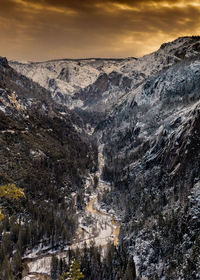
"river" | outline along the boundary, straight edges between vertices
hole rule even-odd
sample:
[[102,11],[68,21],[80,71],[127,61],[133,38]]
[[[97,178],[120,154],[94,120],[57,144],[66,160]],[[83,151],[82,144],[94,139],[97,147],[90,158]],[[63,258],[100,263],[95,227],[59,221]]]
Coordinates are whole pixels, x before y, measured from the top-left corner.
[[[67,246],[64,251],[54,254],[59,258],[66,258],[67,252],[66,252],[69,248],[75,250],[78,246],[79,250],[85,246],[85,243],[88,248],[93,240],[96,246],[100,245],[104,250],[101,251],[105,253],[107,246],[111,241],[116,247],[119,241],[120,223],[113,215],[100,208],[100,205],[98,205],[98,194],[103,192],[105,190],[110,188],[109,183],[105,182],[100,179],[104,163],[103,156],[103,146],[100,146],[98,155],[99,169],[95,175],[98,177],[99,181],[98,185],[96,189],[89,197],[89,201],[86,206],[85,211],[82,215],[81,219],[83,220],[87,217],[92,217],[93,221],[92,225],[90,227],[84,226],[80,223],[78,230],[79,235],[78,240],[74,242],[71,246]],[[39,251],[35,257],[30,256],[30,257],[27,256],[24,262],[24,273],[23,280],[50,280],[50,273],[51,259],[52,255],[48,252],[42,255]],[[92,185],[94,176],[90,175],[87,184],[85,188],[87,189],[89,185]]]

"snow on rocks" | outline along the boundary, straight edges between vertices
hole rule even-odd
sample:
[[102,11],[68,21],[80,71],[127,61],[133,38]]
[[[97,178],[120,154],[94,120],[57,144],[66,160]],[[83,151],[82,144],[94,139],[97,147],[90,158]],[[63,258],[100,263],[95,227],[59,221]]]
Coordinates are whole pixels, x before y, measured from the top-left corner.
[[41,259],[35,260],[32,262],[28,263],[29,271],[29,273],[34,273],[36,272],[41,274],[42,273],[48,274],[50,275],[51,259],[52,258],[50,255],[49,257],[45,257]]

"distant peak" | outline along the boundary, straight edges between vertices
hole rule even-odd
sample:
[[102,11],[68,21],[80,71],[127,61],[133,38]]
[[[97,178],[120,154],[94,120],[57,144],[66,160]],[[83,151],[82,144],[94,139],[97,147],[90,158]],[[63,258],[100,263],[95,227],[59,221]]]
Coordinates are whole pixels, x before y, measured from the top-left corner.
[[191,43],[195,43],[195,42],[200,40],[200,36],[182,36],[184,37],[179,37],[176,39],[172,41],[165,43],[162,44],[160,48],[161,49],[163,49],[170,45],[175,45],[179,43],[179,44],[187,42],[191,44]]
[[4,67],[7,67],[8,65],[8,61],[6,57],[1,57],[0,55],[0,65]]

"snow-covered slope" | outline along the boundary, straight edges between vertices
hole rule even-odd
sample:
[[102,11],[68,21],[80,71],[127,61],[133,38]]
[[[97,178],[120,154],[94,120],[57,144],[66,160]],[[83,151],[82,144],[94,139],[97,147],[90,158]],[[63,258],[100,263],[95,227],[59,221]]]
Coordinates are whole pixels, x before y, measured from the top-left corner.
[[[180,56],[179,60],[170,65],[163,61],[162,70],[158,72],[152,67],[149,71],[150,76],[128,94],[121,103],[117,104],[106,120],[100,123],[96,129],[96,133],[103,136],[103,142],[106,143],[104,153],[106,157],[104,172],[104,179],[111,180],[115,188],[115,192],[108,195],[104,202],[111,201],[113,196],[117,197],[116,210],[124,216],[121,233],[124,241],[129,245],[129,252],[133,257],[136,265],[138,279],[200,279],[198,268],[200,264],[199,230],[200,210],[199,212],[200,150],[199,140],[200,136],[200,56],[200,45],[199,38],[182,38],[163,46],[157,52],[146,57],[155,67],[156,63],[152,60],[155,55],[160,59],[170,53]],[[144,57],[140,62],[145,64]]]
[[120,235],[120,243],[125,242],[129,249],[128,253],[135,261],[138,279],[158,279],[167,280],[171,279],[188,280],[200,279],[198,268],[200,265],[199,238],[199,227],[200,213],[199,209],[200,169],[200,61],[200,37],[182,37],[172,42],[162,45],[158,51],[137,59],[132,58],[116,60],[112,59],[64,60],[25,64],[14,62],[9,62],[16,70],[30,77],[51,91],[53,97],[56,102],[63,103],[79,111],[89,123],[89,113],[103,112],[104,116],[96,122],[94,133],[100,143],[104,143],[104,156],[103,179],[112,183],[111,192],[106,192],[102,199],[105,205],[110,205],[122,218],[122,223]]
[[170,43],[163,44],[159,50],[151,54],[138,59],[133,58],[121,59],[87,59],[73,60],[67,59],[50,61],[35,63],[23,63],[11,61],[10,65],[22,74],[37,82],[42,86],[51,91],[52,95],[57,102],[68,105],[71,108],[78,107],[85,110],[92,111],[109,111],[115,104],[120,102],[137,87],[142,82],[162,70],[187,57],[196,56],[199,52],[199,37],[182,37]]
[[[0,278],[7,280],[13,279],[15,275],[19,274],[22,268],[21,266],[17,268],[17,261],[21,262],[21,254],[23,253],[20,248],[31,248],[43,243],[42,240],[47,240],[46,246],[50,245],[50,238],[47,232],[50,225],[49,219],[52,219],[52,212],[56,219],[53,218],[52,227],[56,227],[58,219],[60,219],[60,223],[58,236],[55,240],[56,244],[70,241],[70,237],[74,239],[76,228],[76,209],[73,205],[73,192],[81,190],[88,173],[95,168],[96,156],[91,158],[95,149],[94,144],[92,148],[89,138],[84,133],[84,128],[80,119],[75,113],[70,111],[65,107],[61,109],[62,106],[57,104],[53,101],[49,92],[26,77],[21,75],[9,66],[6,58],[0,57],[0,177],[0,185],[14,184],[23,188],[25,195],[24,200],[5,200],[1,199],[0,203],[9,225],[5,234],[2,226],[4,221],[0,224],[0,251],[2,251],[6,240],[3,236],[7,235],[9,242],[9,252],[6,248],[4,256],[1,253],[0,270]],[[11,229],[17,226],[17,231],[15,236],[18,236],[18,232],[24,232],[30,238],[25,241],[21,247],[17,247],[18,238],[12,238],[14,231]],[[38,224],[38,230],[32,231],[34,224]],[[66,234],[64,239],[61,232],[66,229]],[[8,265],[4,266],[5,260],[8,260]],[[16,262],[14,255],[17,255]],[[3,193],[2,186],[0,192]]]
[[[90,85],[94,84],[97,79],[104,73],[110,74],[113,71],[119,71],[121,67],[124,62],[124,60],[120,59],[109,59],[105,60],[101,59],[91,59],[71,60],[66,59],[62,60],[57,60],[38,63],[29,63],[10,62],[10,65],[22,74],[30,78],[52,92],[52,94],[56,101],[61,103],[65,103],[69,106],[72,107],[76,106],[81,107],[83,106],[83,102],[78,98],[74,98],[74,94],[77,93],[86,88]],[[135,59],[124,59],[127,61],[135,61]]]

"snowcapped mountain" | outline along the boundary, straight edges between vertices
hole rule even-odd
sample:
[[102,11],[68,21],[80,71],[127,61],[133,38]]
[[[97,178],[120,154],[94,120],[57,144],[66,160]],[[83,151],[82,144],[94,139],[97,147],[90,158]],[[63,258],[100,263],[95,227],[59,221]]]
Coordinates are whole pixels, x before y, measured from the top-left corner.
[[111,190],[106,192],[100,199],[107,208],[112,208],[121,218],[122,222],[120,234],[120,242],[128,247],[128,253],[135,262],[137,279],[160,279],[164,280],[177,279],[200,279],[198,268],[200,264],[199,228],[200,214],[199,208],[200,198],[200,130],[199,126],[200,120],[200,36],[179,38],[172,42],[164,44],[155,52],[141,58],[113,59],[89,59],[71,60],[67,59],[33,63],[8,62],[16,71],[30,78],[51,92],[52,98],[60,114],[66,106],[78,113],[85,123],[91,125],[95,128],[93,134],[104,147],[103,154],[104,158],[103,179],[111,184]]
[[[164,58],[169,57],[169,53],[174,53],[174,62],[168,65],[168,59],[163,61],[160,71],[151,70],[150,76],[129,93],[126,98],[111,111],[108,117],[97,126],[96,133],[102,134],[105,147],[106,162],[104,172],[104,178],[111,181],[115,187],[116,200],[114,204],[118,213],[123,213],[123,224],[121,228],[122,236],[129,247],[129,252],[135,260],[139,279],[199,279],[200,275],[197,271],[200,264],[199,253],[199,229],[200,213],[199,208],[200,176],[200,147],[199,143],[200,135],[199,125],[200,113],[200,43],[199,38],[181,38],[171,43],[163,46],[158,52],[147,56],[147,60],[158,54],[159,62],[162,58],[161,53],[165,53]],[[105,201],[112,201],[113,193],[110,193]],[[177,54],[182,57],[177,60]]]
[[[85,127],[82,121],[77,114],[71,111],[65,106],[64,107],[54,102],[49,92],[43,87],[18,73],[8,65],[7,59],[0,57],[0,113],[1,117],[0,132],[2,148],[6,150],[6,145],[4,142],[6,139],[5,135],[13,135],[11,142],[14,141],[24,141],[24,146],[18,154],[19,158],[24,156],[24,148],[31,160],[31,152],[25,149],[35,150],[37,155],[39,149],[44,156],[44,161],[56,161],[52,164],[56,165],[60,158],[60,152],[64,154],[63,146],[65,141],[66,152],[72,157],[72,153],[75,161],[77,155],[79,159],[81,151],[78,152],[78,149],[74,149],[75,146],[83,145],[85,159],[90,158],[89,152],[90,148],[89,147],[90,143],[89,139],[85,133]],[[74,178],[76,181],[78,177],[83,175],[80,167],[82,167],[80,163],[79,170],[73,171],[78,172]],[[14,180],[14,178],[7,176],[2,170],[1,174],[3,179],[5,175],[8,180]],[[73,176],[63,179],[66,182],[71,181]],[[20,179],[19,184],[23,183],[24,178]],[[73,168],[73,163],[70,163],[70,169]],[[64,160],[70,160],[67,156]],[[66,168],[69,163],[65,162]],[[25,167],[25,171],[29,172]],[[4,157],[2,154],[2,160]],[[52,147],[54,147],[54,152]]]
[[81,95],[82,91],[91,85],[98,84],[97,79],[100,81],[103,74],[109,74],[115,70],[119,70],[120,66],[124,61],[119,59],[112,59],[108,60],[96,59],[69,60],[65,60],[60,60],[50,61],[38,63],[32,63],[26,64],[15,62],[10,62],[10,65],[22,74],[28,77],[37,82],[42,86],[51,91],[53,97],[57,101],[63,104],[64,103],[73,108],[74,106],[80,107],[84,106],[82,98],[80,98],[74,94]]
[[50,91],[55,101],[67,105],[71,108],[80,108],[89,111],[99,111],[101,112],[108,111],[117,103],[124,99],[141,83],[145,80],[154,75],[163,69],[169,67],[175,63],[189,57],[193,57],[199,53],[199,47],[198,49],[199,38],[184,37],[176,40],[170,43],[163,44],[159,50],[151,54],[138,59],[134,58],[122,59],[87,59],[73,60],[67,59],[33,63],[29,63],[9,62],[12,67],[22,74],[36,82]]
[[[94,145],[92,149],[90,139],[84,132],[83,122],[77,115],[66,108],[56,104],[52,99],[50,93],[39,85],[18,73],[8,65],[7,59],[0,57],[0,181],[0,191],[2,195],[1,185],[13,184],[24,189],[25,197],[17,201],[1,199],[0,203],[6,218],[0,223],[0,241],[1,253],[9,241],[9,250],[5,249],[0,258],[0,278],[9,280],[14,279],[21,279],[22,264],[18,265],[26,249],[37,247],[41,244],[49,246],[51,238],[55,238],[55,245],[60,246],[74,238],[77,225],[75,217],[77,212],[73,202],[73,192],[82,190],[85,178],[95,167]],[[52,228],[60,223],[61,226],[52,235]],[[9,257],[9,262],[5,264],[4,259]],[[13,273],[18,276],[14,278]],[[17,246],[22,241],[21,246]]]

